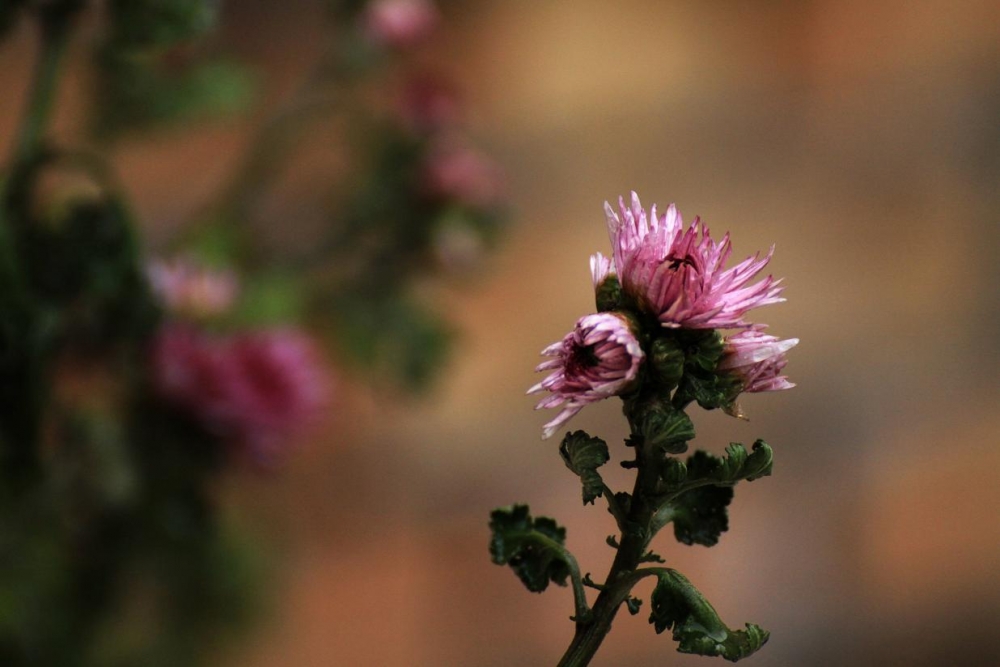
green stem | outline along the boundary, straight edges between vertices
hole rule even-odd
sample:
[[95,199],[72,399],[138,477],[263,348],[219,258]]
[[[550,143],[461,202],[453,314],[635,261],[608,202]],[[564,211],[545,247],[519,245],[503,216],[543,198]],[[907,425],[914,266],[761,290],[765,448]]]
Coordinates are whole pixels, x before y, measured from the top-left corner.
[[578,563],[570,551],[558,542],[541,533],[534,531],[526,535],[526,538],[535,541],[547,549],[555,551],[559,553],[570,570],[570,577],[572,584],[576,612],[574,618],[578,622],[584,622],[591,618],[592,612],[587,602],[586,595]]
[[626,515],[616,497],[612,489],[605,484],[603,486],[603,495],[607,502],[610,512],[616,521],[619,531],[624,531],[625,527]]
[[[51,117],[61,68],[73,26],[73,19],[83,5],[79,0],[54,0],[36,8],[40,35],[40,47],[24,115],[18,128],[8,175],[0,192],[0,290],[3,294],[4,333],[8,359],[4,363],[4,377],[16,390],[17,409],[0,411],[0,468],[13,477],[11,486],[20,490],[31,489],[41,474],[41,467],[38,444],[42,411],[45,405],[52,314],[38,309],[25,291],[12,223],[17,189],[24,187],[24,177],[42,150],[43,142]],[[10,392],[3,391],[5,401]]]
[[633,440],[636,444],[636,465],[637,473],[628,515],[624,519],[618,551],[604,583],[604,587],[595,602],[590,619],[584,622],[578,621],[574,638],[557,667],[584,667],[589,664],[610,630],[612,622],[636,581],[654,572],[657,568],[637,569],[653,534],[648,529],[658,506],[649,501],[654,494],[658,474],[652,454],[637,435],[637,428],[631,412],[631,405],[627,402],[625,411],[632,428]]
[[22,165],[34,158],[41,149],[43,139],[51,118],[61,68],[72,31],[73,19],[79,8],[75,3],[55,3],[53,7],[40,9],[38,18],[41,35],[40,55],[36,63],[34,78],[25,113],[18,134],[14,150],[13,165]]

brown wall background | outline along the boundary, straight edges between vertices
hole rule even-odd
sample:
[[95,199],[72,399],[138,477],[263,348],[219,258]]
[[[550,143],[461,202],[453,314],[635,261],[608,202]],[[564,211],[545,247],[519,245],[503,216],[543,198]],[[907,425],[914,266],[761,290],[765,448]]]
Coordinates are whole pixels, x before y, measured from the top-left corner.
[[[732,231],[738,256],[777,244],[772,271],[786,277],[788,302],[759,311],[777,335],[801,338],[787,369],[798,389],[746,399],[749,424],[712,413],[697,414],[698,446],[720,451],[730,440],[766,439],[777,451],[774,477],[738,489],[728,534],[711,550],[657,540],[662,554],[705,592],[731,626],[756,622],[773,631],[771,642],[751,664],[767,666],[1000,666],[995,624],[1000,615],[1000,270],[1000,5],[986,0],[827,0],[689,1],[509,0],[448,5],[444,31],[422,58],[461,81],[476,132],[504,165],[515,215],[503,245],[480,271],[428,289],[428,297],[458,322],[462,335],[452,362],[429,395],[414,399],[343,377],[327,437],[306,446],[278,478],[237,476],[220,492],[228,509],[277,566],[271,612],[245,642],[220,647],[218,665],[271,666],[490,667],[555,664],[571,637],[571,593],[560,588],[535,596],[488,559],[486,519],[491,508],[520,500],[564,523],[582,568],[602,576],[613,554],[602,542],[614,524],[602,507],[580,507],[577,481],[560,463],[555,443],[538,440],[544,417],[524,395],[540,350],[593,308],[587,256],[608,246],[601,204],[635,188],[647,204],[676,202],[685,216],[701,215],[715,231]],[[246,136],[297,82],[322,45],[319,1],[228,2],[218,46],[260,67],[263,98],[259,113],[124,144],[115,158],[156,245],[221,184]],[[669,638],[655,636],[643,613],[621,617],[594,665],[704,665],[708,660],[677,655]],[[0,128],[16,121],[34,44],[24,29],[0,48]],[[617,406],[609,402],[586,409],[573,423],[617,442],[626,434]],[[73,109],[87,78],[80,68],[66,92],[58,127],[69,136],[79,127]],[[314,181],[324,162],[322,147],[291,180]],[[275,210],[308,218],[308,205],[279,195]]]

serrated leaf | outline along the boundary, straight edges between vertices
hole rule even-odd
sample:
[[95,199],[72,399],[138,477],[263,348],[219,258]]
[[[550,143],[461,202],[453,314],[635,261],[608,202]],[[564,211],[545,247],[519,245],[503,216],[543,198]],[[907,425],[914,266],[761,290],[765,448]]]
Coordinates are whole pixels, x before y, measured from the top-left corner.
[[671,454],[684,453],[687,449],[687,443],[695,437],[695,431],[693,423],[684,411],[675,408],[668,403],[658,403],[646,407],[641,414],[639,421],[639,430],[645,441],[651,446]]
[[607,444],[602,439],[592,436],[581,430],[566,434],[560,446],[559,452],[564,462],[569,469],[580,477],[583,487],[582,493],[584,504],[592,503],[603,494],[604,486],[603,480],[596,469],[606,463],[610,458]]
[[733,631],[723,623],[712,606],[696,588],[681,574],[673,570],[665,569],[658,576],[658,582],[652,594],[650,622],[658,634],[671,628],[673,639],[678,642],[678,652],[707,656],[717,656],[735,662],[754,653],[768,641],[769,633],[758,626],[747,623],[744,630]]
[[525,586],[532,592],[541,592],[546,589],[550,581],[564,587],[570,574],[563,547],[565,542],[565,529],[559,526],[553,519],[545,517],[531,518],[528,505],[515,505],[510,507],[496,509],[491,514],[490,526],[492,533],[490,552],[493,562],[498,565],[509,565]]
[[717,544],[720,535],[728,529],[727,507],[731,502],[734,492],[732,486],[704,486],[684,492],[673,504],[673,517],[674,533],[677,540],[687,545],[698,544],[709,547]]
[[731,443],[726,449],[726,457],[718,457],[700,450],[688,458],[687,465],[687,480],[710,479],[722,484],[734,484],[743,479],[751,481],[771,474],[773,466],[773,450],[762,440],[756,440],[749,454],[741,443]]

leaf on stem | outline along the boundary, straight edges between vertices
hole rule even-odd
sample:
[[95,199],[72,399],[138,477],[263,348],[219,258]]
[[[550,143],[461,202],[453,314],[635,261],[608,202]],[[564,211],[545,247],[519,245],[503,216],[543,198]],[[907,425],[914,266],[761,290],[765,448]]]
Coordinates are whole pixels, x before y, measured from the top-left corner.
[[528,505],[515,505],[510,507],[498,508],[491,513],[490,527],[492,532],[490,551],[493,562],[498,565],[509,565],[525,586],[532,592],[543,592],[550,581],[564,587],[571,572],[564,547],[565,539],[565,529],[559,526],[553,519],[545,517],[531,518]]
[[663,476],[668,488],[679,489],[680,493],[669,502],[669,518],[674,524],[674,533],[677,540],[687,545],[698,544],[713,547],[728,528],[727,508],[734,495],[733,486],[743,479],[750,481],[770,474],[773,463],[773,452],[767,444],[759,440],[753,446],[750,454],[742,444],[732,442],[727,448],[725,457],[718,457],[704,451],[699,450],[690,457],[685,465],[678,462],[670,468],[670,476]]
[[734,492],[732,486],[704,486],[685,492],[673,504],[673,516],[674,532],[676,539],[686,545],[699,544],[709,547],[717,544],[720,535],[728,529],[727,507],[733,498]]
[[683,410],[676,409],[668,402],[655,402],[644,408],[638,421],[638,430],[646,443],[664,452],[673,454],[682,453],[687,450],[687,443],[695,437],[695,431],[693,423]]
[[607,463],[610,457],[607,445],[601,438],[591,436],[584,431],[579,430],[567,434],[560,445],[559,452],[566,466],[573,472],[580,477],[583,487],[582,493],[584,504],[592,503],[603,494],[604,484],[597,468]]
[[756,625],[746,623],[746,630],[733,631],[725,625],[709,602],[682,574],[670,569],[663,569],[658,575],[658,583],[652,594],[650,621],[658,634],[671,628],[673,639],[678,642],[678,652],[707,656],[717,656],[735,662],[754,653],[768,641],[769,633]]
[[773,465],[773,450],[762,440],[757,440],[753,445],[750,454],[741,443],[731,443],[726,449],[726,457],[718,457],[700,450],[690,457],[687,463],[687,478],[689,482],[696,479],[712,479],[721,484],[734,484],[741,480],[753,481],[771,474]]

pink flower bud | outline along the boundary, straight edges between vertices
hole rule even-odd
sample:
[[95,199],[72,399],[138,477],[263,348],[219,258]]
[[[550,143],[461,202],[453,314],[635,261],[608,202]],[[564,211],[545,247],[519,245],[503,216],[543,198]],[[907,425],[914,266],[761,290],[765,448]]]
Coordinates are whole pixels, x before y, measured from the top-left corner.
[[743,382],[743,391],[749,393],[789,389],[795,386],[784,376],[779,375],[787,363],[785,353],[799,343],[798,339],[779,340],[776,336],[764,334],[764,325],[757,325],[751,328],[732,335],[725,340],[723,355],[716,368],[721,371],[730,371],[739,375]]
[[539,365],[535,372],[553,371],[548,377],[528,390],[528,394],[548,391],[552,394],[539,402],[535,409],[563,407],[558,416],[543,427],[543,438],[549,438],[586,405],[628,391],[636,379],[641,364],[645,356],[626,318],[613,312],[587,315],[578,321],[574,330],[565,336],[563,340],[544,349],[541,355],[555,357]]
[[394,49],[405,49],[410,48],[426,40],[435,29],[439,21],[439,15],[436,6],[429,0],[373,0],[368,5],[362,17],[362,28],[365,35],[373,44]]

